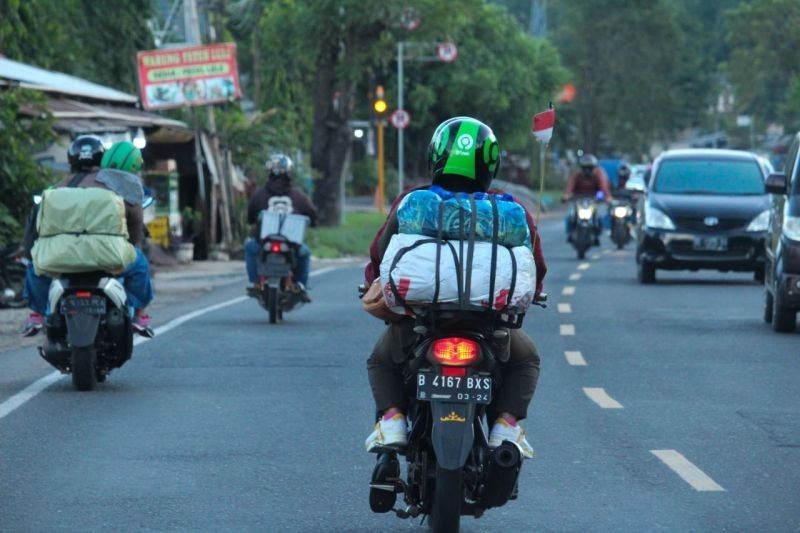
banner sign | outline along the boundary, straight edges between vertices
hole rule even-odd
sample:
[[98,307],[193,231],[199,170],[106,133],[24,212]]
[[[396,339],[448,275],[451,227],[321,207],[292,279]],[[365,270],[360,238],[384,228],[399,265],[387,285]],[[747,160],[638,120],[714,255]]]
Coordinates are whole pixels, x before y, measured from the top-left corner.
[[236,46],[233,42],[220,44],[164,49],[138,52],[137,56],[140,96],[144,109],[151,110],[202,105],[229,101],[241,97],[236,58]]

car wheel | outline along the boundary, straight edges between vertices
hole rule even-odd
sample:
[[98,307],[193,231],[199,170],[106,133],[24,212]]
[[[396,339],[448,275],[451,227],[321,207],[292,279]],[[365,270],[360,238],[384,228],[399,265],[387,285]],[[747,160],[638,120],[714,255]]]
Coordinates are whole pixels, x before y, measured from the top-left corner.
[[772,322],[773,316],[773,297],[769,290],[765,290],[765,294],[764,311],[763,318],[766,323],[769,324]]
[[780,299],[777,297],[773,297],[772,326],[774,331],[784,333],[793,332],[795,329],[797,310],[780,305]]
[[754,279],[756,282],[763,283],[765,279],[765,267],[758,267],[754,272]]
[[638,280],[643,284],[652,284],[656,282],[656,269],[654,265],[642,259],[639,263],[637,269]]

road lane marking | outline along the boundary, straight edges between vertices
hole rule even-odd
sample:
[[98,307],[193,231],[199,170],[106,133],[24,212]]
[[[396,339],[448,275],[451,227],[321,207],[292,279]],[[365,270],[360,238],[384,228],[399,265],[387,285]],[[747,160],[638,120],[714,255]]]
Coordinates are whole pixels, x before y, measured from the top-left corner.
[[563,336],[574,336],[575,334],[575,326],[571,324],[564,324],[560,325],[560,334]]
[[580,351],[565,351],[564,354],[567,361],[569,365],[576,366],[587,366],[587,363]]
[[675,450],[668,449],[666,450],[649,450],[666,465],[697,491],[725,491],[725,489],[718,484],[695,465],[685,458],[682,454]]
[[565,286],[562,291],[562,295],[574,295],[575,291],[575,287],[573,286]]
[[610,249],[606,249],[602,251],[602,253],[603,255],[607,255],[611,253],[611,250]]
[[[0,403],[0,419],[2,419],[29,401],[48,387],[66,376],[58,371],[53,371],[29,385],[24,389]],[[175,319],[154,329],[156,336],[165,333],[181,325],[190,320],[226,307],[237,304],[249,299],[249,296],[241,296],[201,309]],[[341,267],[326,267],[310,273],[310,278],[319,275],[335,270]],[[136,337],[133,343],[135,347],[153,339],[142,337]]]
[[583,271],[588,270],[591,266],[591,264],[585,262],[578,265],[577,269]]
[[622,409],[623,407],[621,404],[609,396],[603,388],[591,388],[585,387],[583,390],[587,397],[604,409]]
[[558,312],[563,314],[567,314],[572,312],[571,304],[567,303],[559,303],[558,302],[557,307]]
[[601,258],[600,254],[594,253],[596,254],[592,254],[590,257],[591,260],[599,260]]
[[580,273],[574,273],[569,276],[569,281],[576,281],[580,280],[582,276],[581,275]]

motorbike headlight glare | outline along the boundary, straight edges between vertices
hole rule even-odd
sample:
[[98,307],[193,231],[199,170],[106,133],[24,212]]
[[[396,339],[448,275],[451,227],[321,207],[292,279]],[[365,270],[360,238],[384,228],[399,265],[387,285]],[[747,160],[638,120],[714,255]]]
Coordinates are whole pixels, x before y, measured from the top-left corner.
[[746,229],[746,231],[755,232],[760,232],[767,231],[769,226],[770,216],[770,210],[766,210],[762,212],[752,220]]
[[645,225],[650,228],[657,229],[674,230],[675,226],[671,219],[659,209],[652,207],[648,207],[645,211]]
[[783,234],[789,239],[793,240],[800,241],[800,217],[786,216],[784,221],[783,228]]
[[626,206],[618,206],[614,208],[613,213],[616,218],[625,218],[629,216],[629,212],[630,212],[629,208]]
[[582,220],[588,220],[592,218],[593,214],[593,210],[590,208],[579,208],[578,211],[578,218]]

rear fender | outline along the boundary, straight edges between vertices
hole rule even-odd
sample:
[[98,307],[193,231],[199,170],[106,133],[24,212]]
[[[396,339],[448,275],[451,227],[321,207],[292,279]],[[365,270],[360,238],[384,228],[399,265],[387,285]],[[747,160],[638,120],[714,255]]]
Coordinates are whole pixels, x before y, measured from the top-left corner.
[[442,468],[448,470],[456,470],[463,467],[472,448],[474,440],[474,433],[473,422],[475,415],[476,405],[467,403],[439,402],[431,402],[432,422],[432,433],[431,438],[438,465]]
[[80,348],[93,346],[96,338],[101,317],[100,316],[83,313],[78,313],[65,316],[67,328],[67,341],[73,347]]

